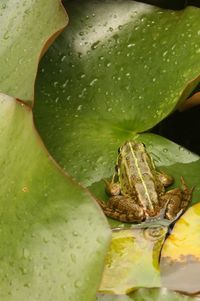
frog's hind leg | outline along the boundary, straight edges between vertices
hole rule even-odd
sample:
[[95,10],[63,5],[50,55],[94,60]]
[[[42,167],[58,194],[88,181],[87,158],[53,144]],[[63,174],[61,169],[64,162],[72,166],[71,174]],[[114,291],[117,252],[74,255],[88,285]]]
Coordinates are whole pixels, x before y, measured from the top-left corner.
[[176,219],[185,211],[189,204],[191,200],[193,188],[191,189],[188,188],[183,178],[181,176],[182,189],[180,188],[176,188],[169,191],[164,195],[160,199],[163,204],[166,203],[167,203],[165,215],[169,220],[173,220]]
[[182,192],[180,188],[176,188],[166,192],[166,194],[161,197],[160,200],[163,207],[165,204],[165,217],[170,220],[175,218],[181,208],[182,196]]
[[143,221],[145,217],[144,210],[138,205],[134,203],[132,199],[128,196],[124,196],[118,195],[119,196],[115,196],[111,197],[107,203],[98,200],[98,202],[105,214],[107,216],[120,221],[125,222],[136,222],[138,223]]

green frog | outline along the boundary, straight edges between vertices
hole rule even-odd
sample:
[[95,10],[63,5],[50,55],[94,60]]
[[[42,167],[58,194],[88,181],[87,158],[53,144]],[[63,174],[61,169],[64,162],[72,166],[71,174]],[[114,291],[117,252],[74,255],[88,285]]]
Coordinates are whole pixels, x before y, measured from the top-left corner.
[[99,201],[100,205],[107,216],[124,222],[135,222],[140,223],[144,221],[161,218],[170,220],[174,220],[178,216],[186,209],[191,199],[193,189],[188,188],[183,178],[181,176],[182,188],[173,189],[166,192],[165,188],[173,183],[173,178],[165,173],[157,171],[152,160],[143,143],[132,141],[127,141],[119,150],[119,152],[116,166],[116,170],[113,176],[111,183],[106,182],[107,184],[106,190],[110,197],[107,203]]

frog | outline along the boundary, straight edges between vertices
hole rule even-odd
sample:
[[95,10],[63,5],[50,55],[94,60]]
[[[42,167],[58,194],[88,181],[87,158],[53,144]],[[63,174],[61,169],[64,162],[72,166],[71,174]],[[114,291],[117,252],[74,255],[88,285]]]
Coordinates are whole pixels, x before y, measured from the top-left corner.
[[153,159],[147,151],[145,146],[142,142],[134,141],[126,141],[118,150],[118,155],[114,174],[110,183],[106,179],[106,191],[109,196],[108,202],[98,201],[106,216],[107,216],[122,222],[137,223],[158,219],[174,220],[186,210],[191,200],[193,188],[188,188],[183,177],[181,175],[181,186],[167,191],[166,188],[171,185],[174,181],[173,177],[163,172],[156,169]]

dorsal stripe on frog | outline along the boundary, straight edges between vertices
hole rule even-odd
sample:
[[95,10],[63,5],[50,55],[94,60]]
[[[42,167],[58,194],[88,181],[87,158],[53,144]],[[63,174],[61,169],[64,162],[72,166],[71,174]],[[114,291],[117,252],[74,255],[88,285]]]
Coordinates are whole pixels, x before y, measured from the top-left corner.
[[[144,193],[143,196],[146,196],[147,200],[147,202],[143,203],[142,202],[142,206],[146,209],[154,210],[152,209],[154,209],[149,191],[145,182],[142,175],[141,170],[138,163],[138,158],[137,158],[130,142],[128,144],[130,148],[131,152],[132,155],[135,163],[135,165],[139,179],[140,179],[140,184],[141,182]],[[141,192],[138,188],[138,195]],[[147,208],[147,203],[148,205],[149,208]],[[137,184],[136,187],[137,189]],[[139,189],[139,184],[138,187]]]

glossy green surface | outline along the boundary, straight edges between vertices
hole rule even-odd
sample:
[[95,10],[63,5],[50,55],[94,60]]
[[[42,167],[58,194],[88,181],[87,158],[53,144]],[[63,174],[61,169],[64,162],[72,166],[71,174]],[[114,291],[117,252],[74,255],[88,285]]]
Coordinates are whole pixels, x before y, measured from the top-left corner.
[[1,171],[0,186],[0,301],[24,301],[31,300],[50,301],[55,300],[64,301],[68,300],[79,301],[85,300],[92,301],[99,286],[104,263],[104,259],[110,238],[110,233],[105,218],[87,191],[76,184],[58,168],[44,147],[34,128],[31,111],[26,107],[12,98],[0,94],[0,139],[1,143],[0,154],[0,167]]
[[[78,180],[87,186],[111,175],[116,157],[116,150],[126,140],[131,139],[139,132],[147,130],[157,123],[171,112],[180,100],[182,94],[188,83],[200,74],[200,9],[191,7],[181,11],[174,11],[162,10],[149,5],[127,0],[100,0],[96,1],[63,1],[70,17],[70,24],[50,49],[41,62],[36,88],[35,118],[37,127],[49,150],[60,164],[64,168]],[[185,92],[185,98],[191,90],[191,86]]]
[[34,83],[38,66],[38,62],[43,48],[50,37],[64,27],[67,23],[67,16],[59,0],[44,0],[40,1],[36,0],[1,0],[0,3],[0,59],[0,92],[7,94],[26,101],[33,101],[34,95]]

